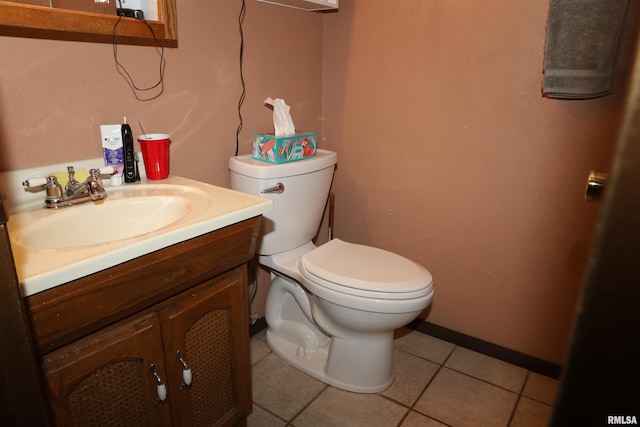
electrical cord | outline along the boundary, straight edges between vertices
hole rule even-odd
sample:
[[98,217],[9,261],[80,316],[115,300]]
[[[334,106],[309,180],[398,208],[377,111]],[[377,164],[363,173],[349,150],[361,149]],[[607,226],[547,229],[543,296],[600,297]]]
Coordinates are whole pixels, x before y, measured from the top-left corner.
[[235,155],[238,156],[239,146],[239,135],[243,127],[243,119],[241,111],[241,108],[245,98],[246,92],[246,87],[244,78],[243,73],[243,60],[244,46],[243,23],[245,12],[245,0],[242,0],[241,8],[238,20],[240,36],[239,62],[240,78],[242,86],[242,90],[237,106],[238,116],[239,120],[239,124],[236,131],[236,140]]
[[[156,36],[150,24],[144,19],[140,17],[136,18],[145,24],[149,30],[158,47],[160,48],[159,77],[158,81],[154,84],[145,88],[141,88],[136,85],[132,77],[123,65],[118,61],[117,54],[116,31],[119,24],[122,18],[122,14],[118,14],[118,18],[113,27],[112,41],[114,60],[117,67],[126,77],[134,90],[141,92],[148,91],[156,88],[162,84],[164,79],[164,68],[165,64],[164,55],[164,48]],[[118,0],[121,10],[122,8],[122,1]]]
[[[240,36],[239,65],[240,77],[242,88],[241,94],[237,106],[239,122],[236,132],[236,140],[235,155],[238,156],[239,146],[239,136],[240,132],[243,127],[243,119],[241,109],[246,93],[246,86],[243,74],[243,65],[244,43],[243,26],[242,26],[246,9],[245,0],[242,0],[241,5],[241,9],[238,18]],[[258,318],[257,314],[251,311],[252,305],[256,295],[258,286],[257,265],[253,262],[249,264],[253,274],[252,286],[250,286],[249,305],[249,318],[251,325],[255,324]]]

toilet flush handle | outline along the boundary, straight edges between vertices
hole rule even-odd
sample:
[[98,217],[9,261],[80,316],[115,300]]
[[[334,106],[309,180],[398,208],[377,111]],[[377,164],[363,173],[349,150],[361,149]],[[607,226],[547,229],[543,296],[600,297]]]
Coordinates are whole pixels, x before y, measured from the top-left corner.
[[260,192],[263,194],[280,194],[284,192],[285,188],[283,184],[279,183],[274,186],[263,190]]

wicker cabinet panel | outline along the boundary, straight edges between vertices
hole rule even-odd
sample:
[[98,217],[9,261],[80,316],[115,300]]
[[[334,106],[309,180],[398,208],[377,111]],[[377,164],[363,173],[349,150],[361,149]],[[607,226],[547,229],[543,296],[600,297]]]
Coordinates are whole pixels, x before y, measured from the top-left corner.
[[155,405],[156,395],[156,383],[150,371],[150,364],[157,364],[160,375],[164,375],[161,333],[158,316],[151,314],[141,318],[111,327],[50,354],[43,359],[43,367],[50,397],[51,408],[57,425],[82,426],[157,426],[170,425],[170,405]]
[[246,319],[243,300],[242,275],[228,277],[196,295],[178,303],[160,313],[163,330],[163,339],[167,356],[167,366],[168,374],[171,379],[181,378],[184,367],[177,357],[177,352],[180,351],[184,361],[191,370],[193,379],[190,388],[179,384],[172,384],[171,390],[174,425],[203,426],[226,425],[235,425],[243,419],[250,410],[250,396],[246,392],[246,388],[250,388],[250,363],[243,348],[248,348],[248,331],[245,331]]

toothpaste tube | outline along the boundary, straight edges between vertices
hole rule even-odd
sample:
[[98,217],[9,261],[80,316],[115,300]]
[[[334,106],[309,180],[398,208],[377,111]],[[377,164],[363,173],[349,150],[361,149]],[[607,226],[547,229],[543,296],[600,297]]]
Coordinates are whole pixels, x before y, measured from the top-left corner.
[[121,129],[121,125],[100,125],[103,153],[105,161],[105,166],[112,166],[116,168],[117,174],[122,174],[124,167],[124,156],[123,143]]

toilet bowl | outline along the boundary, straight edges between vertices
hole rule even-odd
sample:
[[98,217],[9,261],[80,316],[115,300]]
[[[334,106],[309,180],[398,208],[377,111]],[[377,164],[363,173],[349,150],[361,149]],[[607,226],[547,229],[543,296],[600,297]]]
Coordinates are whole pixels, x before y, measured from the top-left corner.
[[[334,239],[318,247],[311,242],[318,229],[328,194],[337,156],[331,151],[319,150],[315,158],[279,165],[253,160],[249,155],[230,158],[231,181],[233,189],[274,199],[274,210],[265,215],[258,251],[260,265],[271,272],[272,282],[266,299],[267,344],[279,356],[293,366],[326,383],[345,390],[363,393],[376,393],[388,388],[393,381],[392,360],[394,330],[411,322],[429,305],[433,296],[432,275],[422,266],[402,256],[380,249]],[[283,192],[271,192],[276,188],[284,188]]]

